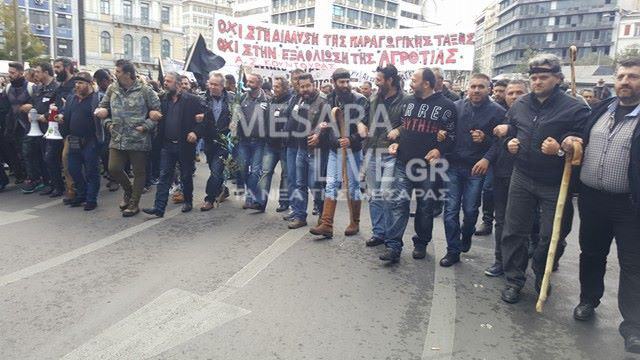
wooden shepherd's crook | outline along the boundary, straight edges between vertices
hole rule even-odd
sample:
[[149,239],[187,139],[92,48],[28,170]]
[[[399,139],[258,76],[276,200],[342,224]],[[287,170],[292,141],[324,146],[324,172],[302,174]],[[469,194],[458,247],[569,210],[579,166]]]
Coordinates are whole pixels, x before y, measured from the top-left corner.
[[576,75],[575,64],[577,57],[577,47],[573,44],[569,49],[570,62],[571,68],[571,92],[573,97],[575,98],[577,93],[576,88]]
[[561,232],[563,214],[571,178],[572,166],[579,166],[582,158],[582,145],[578,142],[573,142],[573,151],[571,154],[567,153],[566,155],[563,174],[555,212],[552,234],[549,247],[543,279],[539,296],[536,306],[536,311],[540,314],[547,298],[549,285],[558,244]]
[[[348,203],[349,219],[352,220],[353,216],[351,204],[351,200],[349,194],[349,182],[347,170],[348,169],[347,162],[347,148],[341,147],[342,155],[342,186],[345,192]],[[341,138],[347,138],[346,131],[344,120],[344,114],[343,110],[339,107],[334,107],[332,110],[332,116],[336,121],[339,128]]]

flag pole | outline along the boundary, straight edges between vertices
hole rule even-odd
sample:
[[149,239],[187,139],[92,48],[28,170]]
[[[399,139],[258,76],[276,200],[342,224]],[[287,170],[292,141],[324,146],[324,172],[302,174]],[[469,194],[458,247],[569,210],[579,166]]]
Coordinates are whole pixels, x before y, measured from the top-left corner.
[[188,71],[188,69],[194,53],[195,51],[196,45],[201,36],[200,32],[195,42],[192,45],[189,54],[185,63],[184,70],[187,71]]

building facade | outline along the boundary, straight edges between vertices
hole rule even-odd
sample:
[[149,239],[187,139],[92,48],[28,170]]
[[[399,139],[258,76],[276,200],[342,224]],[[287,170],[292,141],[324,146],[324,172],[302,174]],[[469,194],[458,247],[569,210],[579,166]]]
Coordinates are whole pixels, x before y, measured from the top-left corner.
[[[79,4],[83,0],[18,0],[18,6],[26,18],[26,22],[30,28],[31,33],[35,35],[44,43],[48,56],[52,58],[63,56],[73,58],[77,58],[79,54],[79,44],[78,40],[79,30]],[[12,0],[5,0],[5,4],[10,4]]]
[[491,76],[493,71],[493,55],[495,48],[496,28],[498,24],[498,4],[497,2],[486,7],[475,23],[475,59],[474,63],[476,72],[477,71]]
[[182,23],[182,5],[180,0],[83,0],[81,8],[83,16],[81,23],[81,40],[80,63],[90,68],[113,67],[115,60],[123,58],[131,60],[142,72],[146,68],[149,72],[157,68],[159,58],[167,58],[184,59],[186,51]]
[[271,0],[271,23],[293,26],[312,27],[319,29],[335,28],[339,29],[398,28],[412,28],[430,25],[423,20],[420,0],[289,0]]
[[215,14],[231,15],[232,10],[227,1],[223,0],[214,1],[202,0],[184,0],[182,3],[182,20],[185,39],[185,43],[188,47],[196,41],[199,34],[202,34],[206,41],[208,48],[213,48],[212,39],[212,34]]
[[636,7],[633,11],[624,12],[620,20],[620,24],[618,28],[616,46],[616,54],[622,54],[630,50],[640,51],[640,9]]
[[612,56],[614,52],[615,33],[620,17],[620,12],[629,2],[622,0],[563,0],[543,1],[521,0],[501,0],[498,4],[498,24],[496,29],[495,54],[493,68],[494,74],[513,73],[532,51],[541,51],[553,53],[565,59],[568,55],[568,48],[572,45],[578,46],[578,59],[590,56]]

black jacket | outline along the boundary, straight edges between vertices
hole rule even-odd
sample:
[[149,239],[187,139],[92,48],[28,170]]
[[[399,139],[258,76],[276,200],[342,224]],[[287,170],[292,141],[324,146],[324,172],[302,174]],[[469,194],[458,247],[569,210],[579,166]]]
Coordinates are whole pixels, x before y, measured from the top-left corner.
[[[214,116],[211,106],[213,99],[208,91],[206,95],[204,114],[206,115],[202,125],[203,129],[203,137],[205,141],[205,150],[207,154],[211,154],[223,149],[227,149],[226,137],[229,132],[229,127],[232,116],[230,107],[233,102],[233,95],[225,90],[224,89],[221,96],[223,102],[221,112],[217,120]],[[213,155],[207,155],[207,157],[211,157]]]
[[[177,103],[180,107],[179,111],[180,117],[180,131],[181,135],[178,142],[182,151],[187,151],[195,157],[195,151],[196,143],[191,143],[187,142],[187,137],[190,132],[194,132],[200,139],[204,132],[204,127],[203,123],[197,123],[196,119],[196,115],[204,113],[204,107],[199,97],[189,93],[183,92],[180,94],[181,100]],[[169,114],[168,108],[169,104],[172,100],[170,95],[166,93],[160,98],[161,104],[161,110],[162,114]],[[164,145],[165,136],[166,122],[163,118],[158,124],[158,136]]]
[[[633,204],[637,214],[640,215],[640,124],[636,126],[636,127],[633,133],[632,142],[630,150],[629,179]],[[593,127],[598,120],[608,109],[609,105],[618,99],[617,97],[613,97],[598,104],[593,110],[591,114],[584,124],[584,128],[582,133],[582,137],[584,141],[584,147],[588,146],[590,134]]]
[[287,136],[283,135],[287,132],[285,130],[287,119],[287,110],[290,104],[290,100],[292,96],[291,93],[287,93],[283,96],[279,97],[272,97],[269,104],[269,108],[268,112],[269,116],[267,123],[269,128],[267,130],[267,144],[272,147],[278,149],[284,146],[285,142]]
[[546,155],[541,152],[541,145],[548,136],[553,138],[560,144],[564,138],[571,135],[581,135],[590,112],[588,105],[564,93],[557,86],[551,95],[542,105],[533,93],[523,96],[516,101],[508,111],[506,116],[510,125],[509,134],[504,142],[504,147],[511,139],[516,138],[520,141],[519,150],[516,155],[515,166],[519,171],[536,181],[549,185],[556,185],[560,183],[564,166],[564,158],[554,155]]
[[[290,137],[288,141],[288,146],[302,148],[307,148],[307,136],[315,133],[319,133],[319,123],[329,121],[330,109],[325,99],[319,96],[319,92],[317,92],[308,99],[298,97],[296,102],[293,106],[290,116],[287,123],[287,129],[290,133]],[[325,148],[329,148],[328,137],[323,134],[318,147]]]
[[[66,120],[62,123],[59,129],[63,137],[69,135],[71,127],[71,117],[68,113],[77,107],[78,100],[77,96],[73,95],[66,100],[66,104],[60,113],[64,115]],[[95,137],[100,144],[105,143],[105,132],[103,122],[95,116],[93,116],[93,120],[95,129]],[[100,97],[99,93],[94,91],[91,95],[91,113],[93,113],[98,106]]]
[[[340,107],[344,112],[344,119],[345,125],[349,124],[346,134],[350,141],[350,148],[354,151],[358,151],[362,149],[362,139],[359,135],[357,129],[357,123],[369,118],[369,102],[366,97],[352,90],[345,99],[340,99],[334,91],[327,96],[327,103],[331,108]],[[340,134],[335,131],[338,127],[327,129],[327,139],[329,146],[333,149],[339,148],[339,142]]]
[[[58,90],[59,84],[53,79],[49,85],[39,85],[35,87],[33,96],[32,97],[32,105],[37,111],[39,115],[43,115],[47,117],[49,113],[49,108],[51,104],[55,104],[56,102],[57,88]],[[44,133],[48,127],[48,123],[39,123],[41,129]]]
[[[369,112],[369,118],[362,122],[369,127],[370,136],[366,141],[366,149],[377,148],[387,149],[391,142],[387,137],[389,130],[399,128],[402,124],[401,117],[406,105],[405,99],[409,96],[401,90],[395,95],[387,107],[380,92],[371,100]],[[371,130],[374,126],[375,128],[371,134]],[[387,129],[387,123],[391,128]]]
[[[453,149],[447,156],[447,160],[452,164],[457,164],[472,167],[483,158],[487,159],[492,164],[496,161],[496,156],[497,146],[494,146],[495,138],[493,135],[493,129],[503,122],[506,110],[495,102],[487,98],[481,105],[474,106],[468,98],[455,102],[457,113],[456,135],[455,142]],[[476,143],[472,141],[471,130],[481,130],[485,135],[485,140],[481,143]]]

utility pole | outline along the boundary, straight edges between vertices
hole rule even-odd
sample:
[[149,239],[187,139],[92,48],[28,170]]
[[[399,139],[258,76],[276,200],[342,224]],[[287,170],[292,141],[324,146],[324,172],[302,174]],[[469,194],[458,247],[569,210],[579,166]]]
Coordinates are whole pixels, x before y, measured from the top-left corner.
[[22,64],[23,61],[22,47],[21,28],[20,13],[17,0],[13,0],[14,10],[15,25],[16,39],[17,61]]

